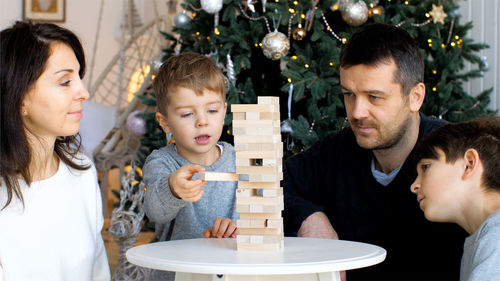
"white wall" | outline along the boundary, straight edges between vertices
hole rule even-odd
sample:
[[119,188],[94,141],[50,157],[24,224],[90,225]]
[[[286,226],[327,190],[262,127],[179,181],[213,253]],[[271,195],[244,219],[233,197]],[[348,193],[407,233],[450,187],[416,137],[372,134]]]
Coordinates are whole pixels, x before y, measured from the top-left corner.
[[[489,71],[483,73],[484,77],[470,81],[464,85],[466,91],[473,95],[480,93],[482,91],[494,87],[491,99],[490,108],[500,110],[500,24],[499,20],[500,14],[500,1],[496,0],[459,0],[461,19],[461,23],[472,21],[474,26],[468,33],[468,37],[471,37],[474,41],[487,43],[491,48],[481,51],[480,56],[485,57],[490,67]],[[467,64],[466,69],[471,70],[471,65]]]
[[[97,40],[97,49],[94,70],[92,74],[92,80],[95,80],[113,57],[119,52],[120,44],[120,26],[122,15],[122,8],[128,0],[66,0],[66,21],[60,24],[76,33],[81,40],[85,50],[87,62],[87,73],[84,81],[88,85],[90,74],[90,65],[94,56],[93,52],[96,36],[99,16],[101,5],[104,2],[99,38]],[[6,28],[13,24],[16,20],[22,20],[23,13],[22,8],[22,0],[0,0],[0,29]],[[167,15],[167,10],[166,1],[160,0],[134,0],[143,23],[149,23],[155,16],[155,2],[159,15]]]

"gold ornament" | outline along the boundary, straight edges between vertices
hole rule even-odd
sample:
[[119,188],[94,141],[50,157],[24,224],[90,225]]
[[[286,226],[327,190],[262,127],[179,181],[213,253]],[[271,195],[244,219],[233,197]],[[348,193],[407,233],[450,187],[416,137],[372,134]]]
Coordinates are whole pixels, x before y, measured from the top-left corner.
[[444,20],[447,16],[448,15],[444,12],[443,7],[442,5],[438,6],[437,6],[434,4],[432,4],[432,11],[428,13],[432,16],[433,20],[433,23],[441,22],[439,23],[444,24]]
[[296,28],[295,28],[293,32],[293,39],[297,41],[301,41],[306,35],[307,34],[305,29],[300,27]]
[[262,47],[264,55],[268,58],[274,60],[278,60],[287,54],[290,48],[290,43],[286,35],[277,31],[273,31],[275,32],[268,33],[264,38],[262,42]]
[[370,8],[368,11],[368,17],[372,18],[375,15],[382,15],[382,11],[381,7],[377,6],[377,7]]

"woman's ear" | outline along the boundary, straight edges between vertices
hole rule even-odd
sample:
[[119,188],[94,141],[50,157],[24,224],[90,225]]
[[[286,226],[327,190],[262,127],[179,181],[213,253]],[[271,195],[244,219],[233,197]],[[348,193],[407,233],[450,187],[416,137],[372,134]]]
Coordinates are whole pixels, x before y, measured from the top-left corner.
[[163,131],[167,134],[171,133],[171,131],[168,125],[167,120],[165,116],[159,112],[156,112],[156,113],[155,117]]
[[465,163],[464,168],[464,172],[462,178],[465,180],[470,178],[481,173],[482,168],[480,160],[478,151],[476,149],[470,148],[469,147],[464,154],[464,159]]

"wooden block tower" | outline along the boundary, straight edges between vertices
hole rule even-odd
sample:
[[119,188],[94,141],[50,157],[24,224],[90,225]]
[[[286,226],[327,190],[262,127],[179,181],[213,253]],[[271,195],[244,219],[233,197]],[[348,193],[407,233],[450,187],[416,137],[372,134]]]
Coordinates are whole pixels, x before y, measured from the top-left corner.
[[[237,210],[240,214],[240,218],[237,222],[239,233],[237,237],[237,247],[238,251],[254,250],[277,251],[283,248],[284,235],[283,230],[283,223],[281,212],[284,208],[283,197],[283,190],[280,186],[280,182],[283,178],[282,167],[283,143],[281,142],[280,125],[279,97],[258,97],[258,104],[234,104],[230,107],[233,114],[233,125],[234,145],[236,153],[236,172],[239,176],[236,197]],[[248,180],[244,180],[243,175],[248,175]]]

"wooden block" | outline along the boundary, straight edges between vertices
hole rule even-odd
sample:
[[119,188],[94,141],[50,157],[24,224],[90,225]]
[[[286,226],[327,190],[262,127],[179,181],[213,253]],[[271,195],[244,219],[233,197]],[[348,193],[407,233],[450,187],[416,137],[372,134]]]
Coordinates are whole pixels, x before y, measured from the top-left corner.
[[263,189],[276,189],[280,188],[280,182],[275,181],[269,182],[259,182],[241,181],[242,180],[238,181],[238,188],[242,188]]
[[279,205],[283,200],[283,196],[273,197],[249,196],[251,197],[237,197],[236,200],[236,204],[239,205],[248,205],[246,204],[253,205],[266,205],[264,206],[273,205]]
[[258,96],[257,98],[258,102],[256,102],[260,105],[261,104],[270,104],[279,105],[279,97],[273,96]]
[[280,122],[276,120],[233,120],[233,129],[236,128],[265,128],[276,127],[280,128]]
[[277,143],[281,142],[281,136],[279,135],[261,135],[263,136],[255,135],[235,135],[234,138],[234,143],[261,143],[259,144],[268,143]]
[[250,228],[250,220],[244,220],[240,219],[236,221],[237,227],[240,228]]
[[257,189],[237,189],[236,192],[236,197],[247,197],[256,196],[257,194]]
[[249,219],[247,220],[256,219],[277,219],[282,217],[281,214],[281,212],[277,212],[273,213],[240,213],[240,219]]
[[260,235],[253,235],[251,236],[250,237],[250,244],[263,244],[264,242],[264,236]]
[[[280,189],[263,189],[262,193],[263,197],[275,197],[282,196],[283,194],[283,188],[278,188]],[[249,189],[244,189],[247,190]]]
[[260,120],[275,120],[279,121],[280,119],[280,113],[278,112],[261,112],[260,115]]
[[278,158],[273,159],[269,158],[263,158],[262,166],[263,165],[280,166],[282,166],[282,157],[280,157]]
[[249,205],[237,204],[236,209],[237,212],[242,213],[272,213],[281,212],[283,209],[283,202],[279,202],[281,203],[278,205]]
[[259,159],[269,159],[280,158],[281,160],[282,155],[282,151],[280,150],[260,151],[252,151],[246,150],[248,151],[236,151],[235,155],[238,160],[238,158]]
[[283,228],[283,219],[281,218],[279,219],[267,219],[266,223],[266,227],[271,228]]
[[283,175],[282,173],[278,173],[276,174],[271,174],[259,175],[249,174],[249,181],[258,182],[267,182],[280,181],[283,179]]
[[245,113],[246,117],[245,119],[248,120],[260,120],[260,112],[247,112]]
[[283,246],[280,246],[284,243],[268,244],[261,244],[241,243],[237,243],[237,251],[245,251],[249,252],[253,251],[272,252],[278,252],[283,249]]
[[247,159],[243,158],[237,158],[236,157],[235,162],[236,167],[242,166],[247,167],[247,166],[251,166],[253,162],[252,163],[251,159],[245,158]]
[[238,234],[236,238],[236,240],[238,244],[241,243],[250,243],[250,235],[242,235]]
[[233,115],[233,120],[246,120],[246,113],[244,112],[234,112]]
[[237,227],[240,228],[266,228],[266,219],[257,219],[253,220],[245,219],[240,219],[238,220],[237,221]]
[[280,107],[275,105],[277,104],[232,104],[231,107],[231,112],[260,112],[278,112]]
[[274,175],[281,172],[280,167],[272,166],[247,166],[249,167],[241,166],[237,166],[236,169],[236,173],[239,174],[244,174],[253,175],[272,174]]
[[280,134],[280,128],[276,127],[258,128],[248,128],[234,127],[232,133],[234,136],[239,135],[276,135]]
[[235,143],[234,146],[235,151],[244,151],[249,150],[256,151],[263,150],[261,151],[279,150],[283,151],[283,144],[284,143],[281,142],[277,143],[267,143],[263,144],[255,143]]
[[202,173],[198,173],[198,179],[201,179],[207,181],[238,181],[239,179],[239,175],[235,173],[214,172],[213,172],[200,172]]
[[282,234],[283,232],[281,228],[238,228],[238,234],[245,235],[275,235]]

